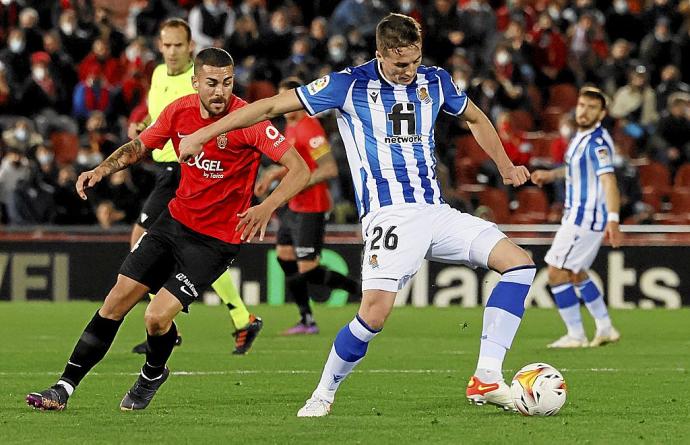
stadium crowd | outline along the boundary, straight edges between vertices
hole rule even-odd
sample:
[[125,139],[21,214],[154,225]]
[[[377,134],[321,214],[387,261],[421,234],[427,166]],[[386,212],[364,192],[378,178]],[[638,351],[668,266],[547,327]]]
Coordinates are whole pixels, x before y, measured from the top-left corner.
[[[571,115],[580,85],[599,85],[611,97],[606,125],[617,144],[614,162],[622,195],[621,221],[628,223],[690,223],[690,1],[660,0],[493,1],[479,0],[121,0],[128,8],[112,8],[106,0],[0,0],[0,203],[3,224],[100,224],[103,228],[134,222],[153,181],[151,170],[145,163],[111,176],[95,189],[89,202],[80,200],[73,187],[79,172],[93,168],[127,139],[128,127],[146,116],[146,93],[153,68],[161,61],[155,42],[159,23],[170,16],[188,19],[197,50],[211,45],[226,48],[235,60],[235,94],[250,101],[273,95],[280,80],[293,74],[308,82],[329,72],[365,62],[373,57],[375,24],[389,12],[400,12],[418,19],[424,30],[425,65],[440,65],[450,72],[454,81],[492,119],[512,161],[534,168],[560,165],[575,126]],[[438,173],[448,203],[500,223],[558,222],[562,210],[563,186],[542,190],[530,185],[513,192],[502,186],[488,159],[457,119],[445,115],[436,127]],[[357,221],[344,150],[331,116],[321,116],[340,167],[340,178],[331,183],[336,223]]]

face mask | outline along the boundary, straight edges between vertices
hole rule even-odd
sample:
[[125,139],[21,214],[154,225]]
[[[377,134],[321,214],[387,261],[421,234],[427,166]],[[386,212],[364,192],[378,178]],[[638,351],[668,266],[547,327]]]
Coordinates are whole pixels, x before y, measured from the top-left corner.
[[15,130],[15,136],[18,140],[23,141],[25,141],[27,138],[27,132],[25,128],[19,128]]
[[493,98],[495,94],[495,90],[491,89],[490,87],[482,85],[482,91],[486,97],[487,96],[489,98]]
[[40,164],[42,165],[46,165],[50,164],[53,160],[54,159],[54,155],[53,154],[48,152],[49,153],[44,153],[37,155],[37,159]]
[[462,91],[466,90],[467,85],[467,81],[465,79],[459,78],[458,79],[454,79],[454,82],[458,89],[462,90]]
[[619,14],[623,14],[627,12],[628,10],[628,6],[627,1],[623,0],[619,1],[615,1],[614,4],[614,8],[615,12]]
[[66,35],[69,36],[71,36],[74,31],[74,27],[73,25],[69,23],[65,23],[60,26],[61,31]]
[[345,52],[342,48],[338,47],[334,48],[329,49],[329,54],[332,59],[336,62],[341,62],[345,60],[346,53]]
[[572,134],[572,128],[566,125],[564,125],[560,127],[559,132],[562,138],[567,139],[569,139],[570,138]]
[[135,62],[140,56],[140,52],[138,48],[134,47],[130,47],[126,49],[125,53],[127,60],[131,62]]
[[625,161],[625,160],[622,156],[618,154],[614,154],[613,157],[612,162],[615,168],[616,167],[620,167],[624,165]]
[[558,20],[560,17],[560,10],[556,7],[553,6],[548,8],[548,13],[553,20]]
[[22,51],[24,48],[24,43],[22,40],[18,39],[14,39],[9,42],[9,47],[10,51],[14,53],[18,53]]
[[414,3],[411,1],[401,1],[400,4],[400,9],[403,14],[406,14],[412,11],[414,7]]
[[507,64],[510,60],[510,55],[506,52],[500,52],[496,54],[495,59],[496,63],[501,66],[503,66]]
[[44,67],[38,66],[39,67],[35,67],[32,71],[33,76],[36,80],[40,81],[44,80],[46,75],[46,71]]

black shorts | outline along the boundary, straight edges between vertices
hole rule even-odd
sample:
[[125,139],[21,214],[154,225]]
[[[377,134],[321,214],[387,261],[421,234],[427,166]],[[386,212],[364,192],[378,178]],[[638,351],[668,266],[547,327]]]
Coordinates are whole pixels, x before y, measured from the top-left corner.
[[156,175],[154,187],[143,206],[139,218],[135,222],[146,229],[150,228],[159,216],[167,207],[169,202],[174,197],[180,181],[180,165],[176,162],[162,162],[156,164]]
[[212,237],[195,232],[172,218],[169,212],[166,208],[157,220],[137,243],[122,264],[119,273],[147,286],[154,293],[163,287],[173,294],[182,304],[185,312],[193,301],[200,297],[203,293],[226,269],[232,262],[239,252],[239,244],[231,244]]
[[294,247],[296,256],[298,260],[312,260],[320,256],[321,250],[323,246],[325,226],[325,213],[301,213],[292,211],[288,207],[280,217],[280,226],[277,235],[277,245],[291,245]]

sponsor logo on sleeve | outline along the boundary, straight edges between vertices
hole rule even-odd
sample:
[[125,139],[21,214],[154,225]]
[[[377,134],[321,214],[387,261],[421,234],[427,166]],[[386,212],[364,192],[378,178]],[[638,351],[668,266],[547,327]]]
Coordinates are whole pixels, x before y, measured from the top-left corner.
[[327,87],[330,81],[330,75],[325,76],[315,80],[307,85],[307,89],[310,95],[314,95],[322,90]]
[[596,149],[596,155],[598,159],[600,166],[606,166],[611,165],[612,161],[607,147],[600,147]]

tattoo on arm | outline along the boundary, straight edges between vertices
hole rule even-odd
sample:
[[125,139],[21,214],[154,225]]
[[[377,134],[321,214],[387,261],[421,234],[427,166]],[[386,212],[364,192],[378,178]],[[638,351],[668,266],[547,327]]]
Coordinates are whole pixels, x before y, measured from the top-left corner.
[[99,167],[103,172],[105,176],[126,168],[131,165],[136,163],[145,156],[147,149],[138,138],[123,145],[115,151],[105,160],[101,163]]

